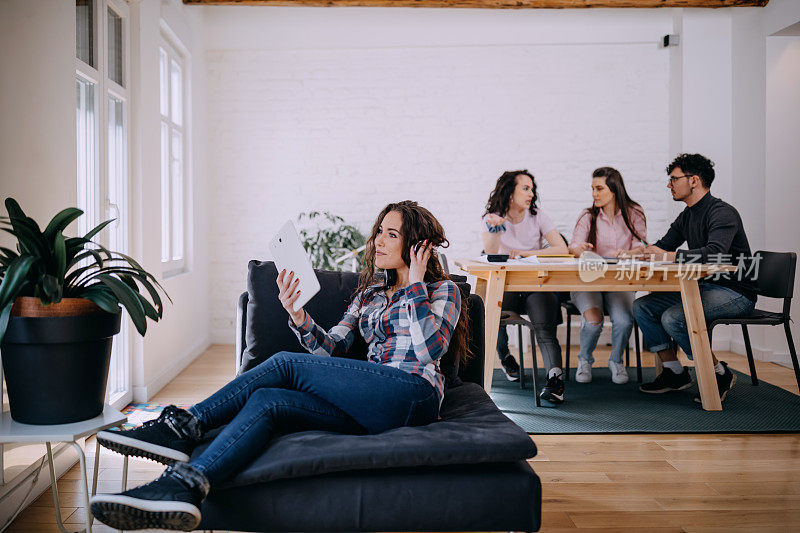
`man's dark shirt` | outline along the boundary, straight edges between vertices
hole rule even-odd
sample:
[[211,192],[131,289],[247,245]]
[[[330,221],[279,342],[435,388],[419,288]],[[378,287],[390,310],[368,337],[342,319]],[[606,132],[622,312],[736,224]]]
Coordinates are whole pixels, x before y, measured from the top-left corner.
[[[745,279],[744,270],[748,270],[752,276],[750,248],[739,213],[733,206],[713,196],[709,192],[691,207],[687,206],[678,216],[664,236],[654,245],[667,251],[676,251],[676,262],[682,263],[728,263],[739,264],[740,256],[745,257],[744,266],[740,268],[742,280],[738,279],[739,271],[723,276],[713,282],[730,288],[755,301],[757,297],[754,291],[754,284],[751,280]],[[690,249],[676,250],[685,241]]]

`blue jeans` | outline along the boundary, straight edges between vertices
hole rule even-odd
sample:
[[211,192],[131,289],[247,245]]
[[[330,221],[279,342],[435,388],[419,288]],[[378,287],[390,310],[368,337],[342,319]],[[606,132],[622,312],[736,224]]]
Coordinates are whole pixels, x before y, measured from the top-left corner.
[[429,424],[438,418],[439,401],[433,386],[423,378],[398,369],[370,362],[297,353],[280,352],[254,368],[237,377],[207,399],[189,408],[190,412],[200,420],[205,430],[226,426],[203,452],[189,463],[207,477],[212,487],[230,477],[260,454],[278,429],[283,433],[310,430],[319,430],[351,434],[378,433],[397,427]]
[[[670,348],[670,339],[674,339],[691,360],[692,358],[691,346],[680,293],[664,293],[655,292],[634,300],[633,313],[642,332],[644,341],[653,353]],[[699,287],[702,305],[706,321],[722,318],[733,318],[750,315],[756,304],[743,295],[727,287],[708,282],[700,282]]]
[[572,291],[570,298],[581,313],[580,350],[578,356],[581,359],[587,360],[590,364],[594,363],[593,353],[603,328],[603,322],[596,324],[588,323],[583,315],[589,308],[596,308],[609,315],[612,323],[612,349],[609,360],[622,364],[624,351],[629,342],[630,336],[633,326],[633,317],[632,306],[635,296],[635,292],[604,292]]

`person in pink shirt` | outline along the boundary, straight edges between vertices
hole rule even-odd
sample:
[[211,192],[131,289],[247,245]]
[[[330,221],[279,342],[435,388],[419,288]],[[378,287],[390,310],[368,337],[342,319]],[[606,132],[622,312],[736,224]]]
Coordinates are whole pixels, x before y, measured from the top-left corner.
[[[584,251],[592,251],[604,257],[617,257],[621,251],[627,251],[646,243],[646,220],[643,208],[628,196],[621,173],[612,167],[600,167],[592,173],[592,187],[593,205],[582,212],[577,221],[569,247],[569,252],[579,257]],[[628,373],[622,359],[623,352],[628,343],[633,325],[632,303],[635,297],[635,292],[605,292],[571,291],[571,299],[582,314],[578,363],[575,379],[580,383],[592,382],[593,353],[603,328],[604,308],[612,320],[612,349],[609,362],[613,383],[622,384],[628,382]]]
[[[538,199],[534,177],[526,170],[504,172],[498,180],[489,198],[481,225],[481,232],[484,249],[487,254],[506,253],[512,258],[524,257],[541,253],[567,253],[567,245],[550,218],[536,204]],[[502,308],[529,315],[548,373],[547,383],[540,393],[540,398],[551,403],[562,403],[564,398],[561,349],[556,336],[556,328],[561,319],[561,312],[556,292],[505,292]],[[520,370],[517,362],[508,350],[508,339],[505,327],[501,327],[498,337],[497,350],[504,371],[509,380],[515,381],[520,379]],[[543,251],[545,240],[551,246]]]

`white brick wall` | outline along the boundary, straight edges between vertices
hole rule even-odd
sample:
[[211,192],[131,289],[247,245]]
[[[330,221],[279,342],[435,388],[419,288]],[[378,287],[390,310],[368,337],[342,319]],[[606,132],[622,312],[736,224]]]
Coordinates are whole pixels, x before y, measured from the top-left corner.
[[600,165],[615,165],[623,174],[631,196],[647,209],[650,238],[660,236],[667,227],[668,199],[663,168],[668,161],[668,54],[653,44],[474,46],[275,51],[261,50],[209,50],[207,57],[211,222],[212,338],[218,342],[233,342],[235,300],[244,287],[248,259],[268,259],[267,242],[284,220],[313,209],[334,211],[366,232],[380,208],[390,201],[414,198],[440,218],[451,241],[448,257],[473,256],[481,249],[477,223],[496,178],[506,169],[527,168],[537,177],[542,206],[569,237],[579,211],[590,203],[590,172]]

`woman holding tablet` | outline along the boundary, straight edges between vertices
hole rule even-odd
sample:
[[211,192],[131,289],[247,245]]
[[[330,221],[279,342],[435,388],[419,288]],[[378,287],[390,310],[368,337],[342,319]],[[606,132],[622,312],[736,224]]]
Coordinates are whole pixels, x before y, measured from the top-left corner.
[[[610,167],[600,167],[592,173],[592,189],[593,205],[582,212],[577,221],[569,247],[571,253],[577,256],[588,250],[605,257],[617,257],[619,253],[639,246],[646,241],[646,219],[642,207],[628,196],[620,171]],[[592,375],[593,354],[603,327],[604,308],[612,320],[612,349],[608,365],[611,371],[613,383],[626,384],[628,380],[627,370],[623,362],[622,355],[628,343],[633,325],[632,305],[636,292],[595,292],[573,291],[570,298],[582,315],[578,364],[575,378],[578,383],[591,383]]]
[[[484,250],[487,254],[502,253],[514,258],[546,253],[550,254],[567,253],[567,245],[550,219],[536,204],[538,199],[534,177],[526,170],[504,172],[497,181],[495,188],[488,200],[481,227]],[[505,292],[503,300],[503,309],[509,309],[530,316],[548,374],[547,383],[540,393],[541,399],[554,403],[562,403],[564,396],[561,349],[556,336],[556,328],[562,317],[556,292]],[[508,350],[508,338],[505,327],[501,327],[498,336],[497,351],[506,376],[513,381],[520,379],[520,370],[517,362]],[[545,250],[542,245],[545,239],[551,246]]]
[[[100,443],[123,454],[144,456],[171,465],[158,480],[120,494],[99,495],[92,499],[91,510],[99,520],[117,529],[162,528],[192,530],[200,523],[200,505],[211,487],[218,486],[259,454],[273,436],[277,425],[283,431],[321,430],[352,434],[372,434],[403,426],[423,425],[436,421],[444,393],[444,379],[439,370],[439,358],[451,347],[459,357],[467,356],[466,309],[462,307],[460,289],[446,275],[431,249],[447,243],[443,228],[434,216],[415,202],[405,201],[388,205],[380,212],[369,237],[359,286],[342,320],[327,332],[303,309],[295,310],[293,305],[300,295],[292,272],[281,271],[278,276],[279,298],[289,317],[289,325],[309,353],[279,353],[234,379],[215,394],[185,410],[169,405],[157,419],[132,430],[97,434]],[[368,344],[368,361],[334,357],[346,353],[359,334]],[[191,451],[207,431],[227,425],[198,457],[190,460]],[[376,282],[376,269],[387,271],[386,281]]]

